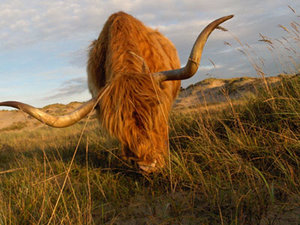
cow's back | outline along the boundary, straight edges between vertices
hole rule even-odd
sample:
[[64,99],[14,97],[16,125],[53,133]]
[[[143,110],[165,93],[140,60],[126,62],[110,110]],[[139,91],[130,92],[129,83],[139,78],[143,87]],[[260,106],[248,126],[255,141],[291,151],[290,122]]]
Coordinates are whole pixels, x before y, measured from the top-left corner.
[[[90,50],[88,64],[88,80],[89,88],[93,96],[96,96],[100,89],[115,76],[132,73],[136,76],[140,73],[142,73],[144,60],[151,73],[179,68],[180,67],[180,63],[176,49],[172,43],[165,37],[157,31],[145,26],[144,24],[130,15],[123,12],[119,12],[110,16],[103,28],[97,40],[92,43]],[[168,81],[163,83],[163,87],[173,99],[176,96],[180,86],[180,81]]]

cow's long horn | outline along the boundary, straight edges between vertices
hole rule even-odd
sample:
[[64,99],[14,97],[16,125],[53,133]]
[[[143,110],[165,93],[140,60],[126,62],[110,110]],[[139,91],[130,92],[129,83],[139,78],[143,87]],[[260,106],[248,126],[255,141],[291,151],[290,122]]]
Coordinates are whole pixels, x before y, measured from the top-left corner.
[[53,116],[44,112],[41,110],[30,105],[15,101],[12,101],[0,102],[0,106],[7,106],[19,109],[27,113],[35,118],[40,121],[50,126],[60,128],[70,126],[77,122],[87,115],[88,113],[92,111],[97,103],[97,98],[92,98],[92,99],[82,105],[74,111],[66,115],[62,116]]
[[200,62],[203,49],[206,42],[209,36],[213,30],[219,26],[219,25],[227,20],[231,19],[234,15],[230,15],[228,16],[222,17],[212,22],[208,25],[205,28],[198,37],[194,44],[187,63],[185,67],[178,69],[160,72],[153,74],[153,75],[158,82],[161,82],[169,80],[182,80],[187,79],[191,77],[197,72]]

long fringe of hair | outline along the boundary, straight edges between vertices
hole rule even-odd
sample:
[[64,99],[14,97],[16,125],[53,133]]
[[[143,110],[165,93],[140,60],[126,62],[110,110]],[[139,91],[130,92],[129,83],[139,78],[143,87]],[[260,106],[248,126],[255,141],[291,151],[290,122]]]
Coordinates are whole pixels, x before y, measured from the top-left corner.
[[151,79],[151,74],[139,74],[136,76],[129,74],[123,74],[115,77],[105,89],[105,93],[100,102],[100,119],[102,124],[109,132],[113,136],[117,137],[124,146],[127,146],[137,159],[141,161],[151,161],[155,160],[160,164],[164,164],[164,158],[167,153],[167,132],[168,116],[172,102],[172,98],[163,91],[156,82]]

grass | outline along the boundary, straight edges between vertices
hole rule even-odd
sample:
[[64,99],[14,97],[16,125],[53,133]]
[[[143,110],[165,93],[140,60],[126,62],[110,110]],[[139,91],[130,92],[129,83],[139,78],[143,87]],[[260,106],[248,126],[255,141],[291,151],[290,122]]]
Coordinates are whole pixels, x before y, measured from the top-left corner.
[[270,223],[277,216],[278,221],[288,215],[299,223],[299,217],[290,216],[300,205],[300,166],[300,79],[299,75],[285,79],[269,91],[260,91],[258,96],[243,105],[233,105],[220,112],[202,112],[183,114],[174,112],[170,120],[171,127],[170,131],[171,167],[165,169],[161,174],[145,175],[125,164],[118,156],[118,142],[106,136],[94,119],[89,122],[72,165],[70,165],[84,122],[66,129],[39,128],[33,131],[3,132],[0,137],[0,224],[48,224],[95,224],[179,224],[258,224],[266,221]]
[[[217,109],[204,104],[201,109],[183,113],[179,111],[172,113],[170,120],[170,164],[161,173],[148,175],[139,173],[136,169],[119,158],[119,145],[117,141],[108,137],[93,117],[89,122],[85,120],[69,128],[57,129],[43,126],[33,130],[19,129],[2,130],[0,136],[0,224],[144,224],[291,224],[300,225],[300,79],[299,75],[284,77],[277,85],[269,85],[267,81],[256,96],[243,103],[237,104],[224,92],[227,101],[225,105]],[[264,81],[265,75],[260,66],[251,56],[244,45],[238,40],[241,53],[247,57]],[[270,52],[274,53],[274,40],[261,35]],[[297,32],[297,24],[293,23],[292,31],[281,25],[283,30],[290,35]],[[292,46],[284,46],[292,51]]]
[[27,122],[23,122],[19,121],[20,122],[15,122],[11,125],[7,127],[0,129],[0,133],[2,131],[9,131],[16,130],[20,130],[26,127],[27,127]]

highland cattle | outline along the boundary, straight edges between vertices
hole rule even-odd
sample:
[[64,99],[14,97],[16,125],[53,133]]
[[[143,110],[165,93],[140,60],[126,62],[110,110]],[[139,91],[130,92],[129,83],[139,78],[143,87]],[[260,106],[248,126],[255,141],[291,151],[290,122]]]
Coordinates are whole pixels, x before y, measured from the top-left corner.
[[106,22],[98,38],[90,46],[87,66],[88,84],[92,99],[87,102],[70,114],[61,116],[52,116],[39,109],[23,103],[13,101],[1,102],[0,106],[8,106],[20,109],[46,124],[53,127],[64,127],[69,126],[77,122],[95,109],[102,125],[109,133],[120,141],[122,150],[122,156],[127,159],[135,161],[141,170],[148,172],[152,172],[165,166],[168,155],[168,119],[172,104],[177,95],[180,88],[181,80],[189,78],[195,74],[199,66],[203,48],[211,32],[224,22],[234,16],[222,17],[209,24],[201,33],[195,42],[186,65],[181,69],[179,58],[175,47],[168,39],[159,32],[146,26],[134,17],[123,12],[119,12],[110,16]]

